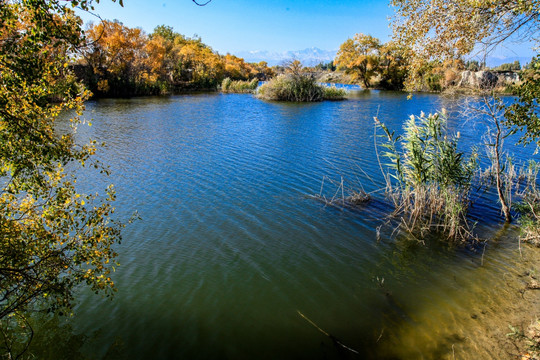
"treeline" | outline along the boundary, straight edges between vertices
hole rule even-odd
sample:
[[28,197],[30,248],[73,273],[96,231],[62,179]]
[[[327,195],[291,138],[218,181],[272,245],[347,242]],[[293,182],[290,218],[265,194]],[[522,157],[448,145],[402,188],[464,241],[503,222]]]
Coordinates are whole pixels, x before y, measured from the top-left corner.
[[164,94],[192,90],[202,90],[215,89],[226,78],[233,80],[250,80],[254,79],[265,80],[273,75],[273,71],[268,67],[266,62],[248,63],[241,58],[229,54],[221,56],[198,37],[189,38],[174,31],[172,27],[163,25],[156,27],[150,35],[139,28],[130,28],[117,21],[105,20],[88,28],[85,32],[85,46],[81,48],[80,55],[72,67],[76,75],[96,97],[117,97]]
[[493,69],[488,69],[485,65],[473,60],[465,61],[461,58],[425,61],[419,66],[415,66],[415,74],[410,74],[412,65],[408,62],[412,57],[410,49],[393,41],[382,44],[379,39],[372,36],[358,33],[352,39],[348,39],[341,45],[334,62],[327,64],[320,64],[320,69],[338,70],[344,71],[366,88],[378,88],[390,90],[404,90],[408,77],[413,76],[418,82],[416,90],[438,92],[458,85],[463,71],[467,70],[471,71],[488,70],[496,72],[513,72],[521,70],[521,66],[519,62],[503,64]]

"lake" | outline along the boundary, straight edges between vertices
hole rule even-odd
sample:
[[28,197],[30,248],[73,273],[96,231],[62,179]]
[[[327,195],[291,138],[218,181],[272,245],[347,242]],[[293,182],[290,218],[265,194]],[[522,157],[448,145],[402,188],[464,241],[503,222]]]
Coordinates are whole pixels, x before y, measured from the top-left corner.
[[[466,99],[419,93],[410,100],[402,92],[357,92],[348,101],[301,104],[263,102],[247,94],[201,94],[88,102],[84,118],[93,122],[91,127],[81,126],[76,136],[82,142],[91,137],[107,144],[96,156],[110,166],[112,176],[105,180],[92,173],[81,174],[81,186],[88,191],[102,190],[105,181],[116,184],[118,217],[125,220],[136,210],[142,219],[126,227],[122,244],[117,247],[121,265],[112,276],[119,290],[112,301],[85,291],[80,292],[74,318],[52,331],[62,335],[32,345],[54,358],[80,356],[91,358],[162,359],[267,359],[464,358],[501,358],[495,335],[507,334],[511,314],[520,314],[517,276],[534,265],[525,246],[521,259],[513,227],[504,227],[492,193],[483,193],[472,208],[472,218],[478,221],[477,234],[492,241],[485,245],[454,247],[432,240],[423,245],[404,240],[386,220],[391,209],[380,190],[385,186],[374,147],[374,116],[399,132],[408,115],[449,109],[449,130],[461,133],[460,143],[466,149],[481,142],[485,124],[464,118],[460,111]],[[347,190],[362,188],[372,194],[372,201],[355,209],[326,205],[312,195],[341,196],[341,180]],[[518,162],[530,156],[529,150],[510,148]]]

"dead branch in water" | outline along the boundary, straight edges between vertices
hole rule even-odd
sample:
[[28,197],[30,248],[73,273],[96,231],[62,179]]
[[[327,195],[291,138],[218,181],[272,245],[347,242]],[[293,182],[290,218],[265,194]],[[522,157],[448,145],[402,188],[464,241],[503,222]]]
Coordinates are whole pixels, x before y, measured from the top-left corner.
[[320,332],[331,339],[335,344],[340,346],[347,350],[348,350],[356,354],[359,354],[359,352],[347,346],[342,343],[334,336],[328,333],[322,329],[320,327],[298,310],[297,309],[298,314],[313,326]]

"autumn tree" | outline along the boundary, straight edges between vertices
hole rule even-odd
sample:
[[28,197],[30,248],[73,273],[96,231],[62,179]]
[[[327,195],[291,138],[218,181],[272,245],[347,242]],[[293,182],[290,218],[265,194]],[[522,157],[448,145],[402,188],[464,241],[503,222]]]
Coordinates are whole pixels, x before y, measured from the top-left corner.
[[385,89],[398,90],[402,90],[406,78],[408,73],[408,67],[407,54],[406,50],[397,43],[392,41],[382,45],[379,50],[379,69],[380,79],[379,86]]
[[223,57],[225,77],[229,77],[233,80],[247,80],[253,78],[256,74],[256,70],[249,64],[245,62],[243,58],[240,58],[234,55],[228,54]]
[[379,65],[379,53],[381,46],[380,41],[372,36],[359,33],[355,35],[353,39],[348,39],[341,45],[334,63],[344,69],[356,79],[362,82],[365,88],[369,88],[371,85],[370,79],[377,73]]
[[[0,8],[0,177],[0,328],[16,326],[19,321],[24,321],[24,312],[29,309],[63,312],[70,311],[73,301],[75,288],[82,283],[97,291],[112,294],[114,287],[109,275],[116,256],[113,246],[120,241],[120,226],[109,218],[114,211],[112,203],[115,197],[113,189],[108,187],[106,196],[85,195],[78,192],[75,175],[69,170],[87,166],[102,168],[91,157],[95,150],[95,142],[82,146],[75,143],[72,133],[58,133],[54,124],[60,113],[71,112],[79,116],[84,108],[83,101],[90,95],[76,81],[66,88],[63,83],[69,72],[70,55],[81,45],[81,22],[68,7],[69,3],[58,1],[4,1]],[[91,5],[86,1],[77,3],[85,9]],[[79,121],[76,115],[71,121],[74,128]],[[53,98],[62,102],[51,102]]]
[[255,71],[255,76],[260,80],[266,80],[271,78],[276,75],[272,68],[268,67],[268,63],[264,61],[260,61],[262,62],[252,64],[253,67]]
[[211,48],[202,42],[198,37],[194,39],[188,39],[186,43],[181,47],[178,53],[179,55],[178,69],[182,80],[189,83],[191,87],[206,89],[215,88],[223,78],[224,69],[224,65],[219,55],[213,52]]
[[89,67],[93,75],[91,82],[87,85],[95,92],[115,96],[136,95],[140,87],[144,87],[152,77],[145,61],[145,46],[147,42],[147,35],[139,28],[130,28],[117,21],[104,20],[92,26],[85,32],[88,44],[82,52],[83,58],[83,64]]
[[421,87],[420,79],[417,75],[420,69],[426,61],[437,59],[442,61],[450,59],[458,59],[474,51],[486,54],[505,41],[513,37],[519,37],[520,41],[526,41],[538,35],[540,27],[540,2],[536,1],[514,0],[480,0],[476,1],[460,0],[391,0],[396,12],[393,21],[394,40],[410,50],[410,75],[407,85],[411,91]]

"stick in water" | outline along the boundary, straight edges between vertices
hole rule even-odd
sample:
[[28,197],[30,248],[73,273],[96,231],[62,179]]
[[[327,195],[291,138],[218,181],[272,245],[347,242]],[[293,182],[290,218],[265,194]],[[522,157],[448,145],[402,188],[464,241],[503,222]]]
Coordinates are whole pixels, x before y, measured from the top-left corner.
[[356,354],[359,354],[359,352],[345,345],[332,335],[326,332],[317,325],[311,320],[298,310],[297,309],[298,314],[307,321],[318,330],[325,335],[331,339],[337,344],[342,347]]

